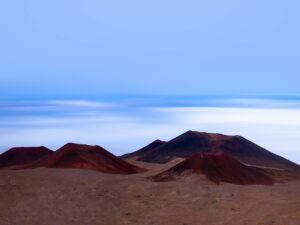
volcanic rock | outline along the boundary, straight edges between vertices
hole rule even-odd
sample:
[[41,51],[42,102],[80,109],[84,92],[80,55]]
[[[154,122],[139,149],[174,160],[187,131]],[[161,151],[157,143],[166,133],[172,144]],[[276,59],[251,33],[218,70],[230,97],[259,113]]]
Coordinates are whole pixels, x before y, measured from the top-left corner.
[[68,143],[59,149],[54,153],[50,156],[28,166],[27,168],[36,168],[40,167],[55,168],[73,168],[94,170],[106,173],[119,174],[131,174],[145,171],[145,169],[140,168],[129,163],[117,157],[101,147],[96,145],[95,146],[79,144],[72,143]]
[[264,170],[260,168],[253,167],[247,166],[241,163],[235,159],[223,153],[196,153],[196,154],[164,172],[153,177],[154,181],[165,181],[174,179],[179,177],[187,176],[191,174],[203,174],[210,180],[216,183],[225,182],[235,184],[243,185],[258,184],[269,185],[273,184],[273,180],[269,174]]
[[54,152],[43,146],[40,147],[18,147],[12,148],[5,152],[0,155],[0,168],[11,168],[32,163],[40,159],[50,155]]
[[222,152],[229,156],[230,156],[245,164],[266,167],[285,169],[299,169],[299,165],[296,164],[263,148],[248,140],[240,136],[232,136],[220,134],[216,134],[192,131],[189,131],[171,140],[166,143],[156,147],[147,153],[136,159],[140,161],[156,163],[165,163],[171,161],[176,158],[187,158],[196,153],[203,152],[215,153],[216,152]]

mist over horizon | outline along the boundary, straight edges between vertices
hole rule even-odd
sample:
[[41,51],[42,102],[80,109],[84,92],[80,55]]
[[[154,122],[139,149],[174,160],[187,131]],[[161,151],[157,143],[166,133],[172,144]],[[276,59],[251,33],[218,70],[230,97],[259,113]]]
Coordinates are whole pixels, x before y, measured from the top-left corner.
[[1,145],[0,149],[1,153],[11,147],[24,146],[39,146],[43,145],[54,150],[69,142],[96,145],[100,145],[118,156],[138,149],[157,139],[167,141],[189,130],[216,133],[221,133],[229,135],[240,135],[273,152],[299,164],[300,160],[299,144],[300,124],[299,114],[300,110],[300,101],[297,97],[289,98],[245,98],[193,97],[155,98],[128,98],[116,100],[91,101],[83,100],[73,100],[1,101],[0,126]]

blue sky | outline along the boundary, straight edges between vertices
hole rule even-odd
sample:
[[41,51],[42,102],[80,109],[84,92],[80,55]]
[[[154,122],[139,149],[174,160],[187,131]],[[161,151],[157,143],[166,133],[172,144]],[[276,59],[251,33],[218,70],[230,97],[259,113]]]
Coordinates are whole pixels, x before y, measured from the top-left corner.
[[[67,141],[82,141],[104,145],[116,154],[134,150],[154,138],[170,138],[188,129],[193,129],[241,134],[279,154],[279,153],[300,163],[299,125],[296,115],[299,111],[300,81],[300,28],[299,1],[293,0],[279,1],[275,0],[253,1],[224,0],[200,1],[191,0],[183,1],[144,1],[54,0],[50,1],[24,0],[11,0],[0,2],[0,145],[2,150],[15,145],[27,145],[44,144],[55,148]],[[130,128],[129,134],[115,140],[105,132],[103,127],[110,127],[112,133],[122,134]],[[204,121],[199,118],[207,118],[207,113],[222,118]],[[227,113],[235,114],[237,119],[226,117]],[[256,126],[249,130],[250,121]],[[279,142],[277,137],[282,137],[286,141]],[[235,129],[229,129],[230,123],[234,124]],[[267,112],[271,114],[269,121],[266,116]],[[286,116],[296,120],[291,122]],[[87,121],[89,115],[95,115]],[[198,122],[192,123],[191,118]],[[88,138],[87,133],[92,135]]]
[[12,0],[0,2],[0,48],[1,75],[0,90],[1,98],[96,98],[113,95],[252,95],[299,95],[300,69],[298,61],[300,54],[299,1],[293,0],[279,1],[275,0],[253,1],[224,0],[202,1],[189,0],[185,1],[140,1],[58,0],[45,1],[31,0]]

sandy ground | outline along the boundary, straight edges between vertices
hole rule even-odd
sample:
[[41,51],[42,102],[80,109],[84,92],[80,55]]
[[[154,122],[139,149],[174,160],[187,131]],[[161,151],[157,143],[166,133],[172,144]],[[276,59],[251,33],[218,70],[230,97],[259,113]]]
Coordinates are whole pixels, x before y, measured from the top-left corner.
[[257,185],[243,186],[228,184],[215,185],[201,176],[190,176],[176,181],[166,182],[154,182],[146,178],[171,166],[165,165],[145,164],[140,162],[138,164],[151,169],[148,173],[129,175],[111,175],[93,171],[73,169],[42,169],[11,171],[7,170],[0,171],[0,224],[15,225],[123,225],[233,225],[300,225],[300,181],[292,181],[282,184],[276,184],[272,186],[263,186]]

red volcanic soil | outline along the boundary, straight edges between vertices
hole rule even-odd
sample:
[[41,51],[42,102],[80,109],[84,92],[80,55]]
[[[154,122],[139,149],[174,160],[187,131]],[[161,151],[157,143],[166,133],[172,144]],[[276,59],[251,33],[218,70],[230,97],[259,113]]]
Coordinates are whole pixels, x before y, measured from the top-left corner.
[[265,149],[240,136],[231,136],[219,134],[204,133],[204,132],[189,131],[163,144],[152,149],[136,159],[139,161],[158,163],[165,163],[171,161],[176,158],[187,158],[196,153],[203,152],[215,153],[216,152],[222,152],[246,164],[251,165],[266,167],[285,169],[300,169],[299,165],[296,164]]
[[269,185],[273,184],[273,179],[268,174],[265,170],[258,168],[246,166],[233,158],[222,153],[217,153],[213,154],[209,153],[198,153],[180,163],[166,171],[153,177],[154,181],[163,181],[170,180],[176,177],[185,176],[189,174],[194,174],[200,173],[205,175],[210,180],[216,183],[225,182],[235,184],[243,185],[258,184]]
[[140,168],[129,163],[115,156],[103,148],[99,146],[84,145],[80,144],[68,143],[59,149],[54,153],[50,156],[37,162],[30,165],[26,168],[48,167],[46,168],[70,168],[87,169],[94,170],[106,173],[119,174],[131,174],[135,173],[144,172],[145,169]]
[[120,157],[122,158],[137,158],[142,157],[149,153],[153,149],[162,145],[166,143],[165,141],[157,140],[156,140],[152,142],[146,146],[134,152],[126,154],[122,156]]
[[0,168],[5,168],[12,167],[29,164],[34,162],[35,161],[50,155],[54,152],[43,146],[40,147],[18,147],[12,148],[5,152],[0,155]]

